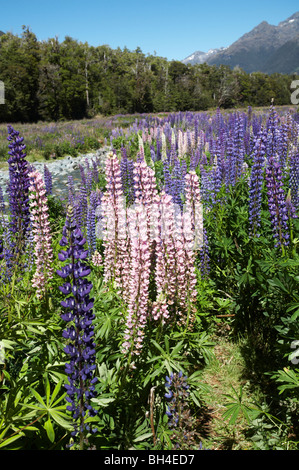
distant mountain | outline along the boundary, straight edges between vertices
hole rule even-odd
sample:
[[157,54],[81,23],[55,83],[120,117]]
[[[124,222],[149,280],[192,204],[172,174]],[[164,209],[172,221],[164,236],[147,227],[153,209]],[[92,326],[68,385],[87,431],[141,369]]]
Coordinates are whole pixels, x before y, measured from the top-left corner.
[[0,36],[4,35],[5,33],[1,31],[0,32]]
[[192,54],[183,60],[182,62],[186,64],[190,63],[192,65],[198,63],[202,63],[206,62],[211,59],[213,55],[223,51],[227,48],[222,47],[224,48],[215,49],[211,49],[207,52],[197,51]]
[[[264,21],[240,38],[227,48],[216,49],[212,54],[200,52],[198,56],[196,52],[185,59],[182,62],[186,64],[191,63],[193,64],[206,62],[210,65],[227,65],[232,68],[238,66],[248,73],[259,71],[267,73],[292,73],[298,71],[299,61],[298,46],[299,24],[299,12],[295,12],[291,17],[275,26]],[[199,61],[195,61],[198,57]]]
[[288,41],[284,44],[275,52],[271,56],[265,63],[265,69],[269,74],[277,72],[279,70],[280,73],[289,74],[295,73],[299,74],[299,33],[296,37]]

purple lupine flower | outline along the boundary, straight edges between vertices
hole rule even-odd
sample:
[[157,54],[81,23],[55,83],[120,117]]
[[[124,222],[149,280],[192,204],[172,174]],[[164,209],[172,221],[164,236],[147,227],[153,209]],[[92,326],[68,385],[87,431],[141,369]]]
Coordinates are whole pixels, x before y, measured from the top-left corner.
[[45,164],[44,167],[44,181],[46,190],[46,194],[48,195],[52,195],[52,175],[47,166]]
[[227,186],[231,185],[234,186],[236,179],[236,162],[234,142],[233,138],[230,135],[227,139],[227,148],[226,152],[227,160],[227,165],[226,182]]
[[93,257],[92,256],[96,249],[96,221],[95,208],[90,205],[89,205],[87,210],[86,229],[88,248],[89,257]]
[[203,220],[203,244],[201,248],[200,249],[200,270],[201,276],[204,280],[204,278],[208,278],[210,271],[210,264],[209,245],[206,227],[204,227],[204,218]]
[[83,165],[81,164],[79,164],[79,167],[82,183],[85,187],[87,182],[86,179],[85,170]]
[[283,187],[282,178],[282,173],[280,164],[279,164],[272,155],[268,160],[268,164],[266,168],[266,179],[268,199],[268,204],[271,222],[272,222],[273,236],[276,242],[275,247],[279,246],[283,247],[288,245],[289,234],[288,231],[288,216],[286,204],[286,198]]
[[278,147],[279,119],[277,112],[273,104],[272,103],[269,115],[267,121],[267,139],[266,150],[268,160],[271,156],[276,156],[277,154]]
[[88,195],[89,195],[92,189],[93,181],[93,177],[94,173],[93,169],[91,169],[88,167],[86,179],[86,191]]
[[1,223],[1,219],[5,213],[5,204],[3,192],[1,186],[0,188],[0,214],[1,216],[0,221]]
[[168,418],[168,425],[172,432],[171,439],[176,449],[187,449],[196,443],[195,442],[196,433],[194,430],[194,421],[191,414],[190,408],[188,404],[189,392],[188,377],[184,375],[182,371],[178,373],[173,373],[171,372],[169,376],[166,376],[166,381],[165,385],[166,391],[164,395],[167,400],[166,414]]
[[135,199],[134,176],[133,172],[134,168],[134,161],[128,159],[126,149],[122,147],[122,156],[120,164],[121,176],[123,194],[127,197],[128,204],[133,203]]
[[[3,254],[4,248],[3,242],[1,237],[0,239],[0,261],[2,261],[4,257],[4,252]],[[0,265],[0,281],[2,278],[2,273],[1,275],[2,269]]]
[[99,164],[100,166],[99,160],[97,157],[96,160],[92,160],[93,172],[93,179],[95,183],[97,183],[99,179]]
[[74,181],[72,176],[70,175],[68,175],[68,184],[67,182],[68,190],[68,205],[70,205],[74,206],[75,204],[75,194]]
[[249,195],[250,193],[249,204],[249,221],[251,229],[250,229],[253,236],[259,236],[258,232],[260,225],[260,219],[262,196],[262,188],[264,177],[264,168],[266,153],[266,135],[262,130],[256,138],[255,136],[255,142],[253,152],[253,163],[251,171],[250,183]]
[[2,228],[3,226],[3,231],[2,235],[3,239],[3,256],[5,261],[5,265],[1,267],[4,272],[2,276],[2,282],[3,280],[8,283],[9,283],[12,277],[13,271],[13,260],[14,256],[13,253],[13,249],[12,234],[10,228],[9,223],[7,220],[3,219]]
[[172,176],[172,194],[174,203],[179,205],[182,211],[183,207],[183,202],[182,197],[184,197],[185,179],[186,174],[184,170],[185,170],[178,158],[176,158],[174,162],[174,166]]
[[82,185],[82,186],[75,204],[76,209],[75,214],[77,223],[80,228],[83,228],[85,224],[87,215],[87,187],[86,185]]
[[244,136],[244,124],[243,119],[241,115],[237,115],[236,118],[236,122],[234,132],[234,145],[236,156],[236,172],[235,176],[237,181],[240,176],[242,171],[242,167],[244,160],[245,153]]
[[289,182],[291,193],[291,197],[292,203],[296,211],[299,207],[299,154],[298,152],[296,153],[292,153],[290,157],[289,163],[290,165]]
[[3,250],[4,246],[3,248],[3,242],[1,238],[0,241],[0,259],[1,261],[4,257]]
[[[67,249],[57,254],[60,261],[71,261],[55,272],[66,281],[59,288],[62,293],[68,297],[60,303],[64,310],[60,317],[70,325],[63,332],[63,337],[69,342],[64,350],[71,360],[66,364],[65,369],[70,384],[65,385],[67,392],[68,409],[72,414],[74,422],[74,430],[72,435],[76,436],[79,432],[81,437],[86,430],[91,430],[86,422],[86,416],[95,416],[96,412],[89,401],[96,396],[95,387],[97,379],[94,375],[96,367],[95,360],[95,350],[93,321],[95,317],[92,311],[94,299],[89,297],[93,284],[85,278],[91,273],[90,267],[84,262],[89,253],[84,248],[86,241],[76,223],[73,208],[69,206],[60,244]],[[96,428],[90,431],[95,432]]]
[[9,169],[9,181],[8,185],[9,201],[9,205],[11,217],[11,222],[10,226],[12,232],[19,242],[18,251],[20,252],[24,244],[25,234],[28,229],[30,222],[29,197],[29,191],[30,179],[28,175],[30,170],[29,165],[25,158],[27,153],[23,153],[27,146],[23,144],[24,138],[19,136],[19,132],[13,129],[13,127],[9,125],[8,130],[9,152],[10,158],[8,159]]
[[170,168],[169,162],[168,160],[164,160],[163,163],[164,182],[164,190],[167,194],[172,195],[172,186]]

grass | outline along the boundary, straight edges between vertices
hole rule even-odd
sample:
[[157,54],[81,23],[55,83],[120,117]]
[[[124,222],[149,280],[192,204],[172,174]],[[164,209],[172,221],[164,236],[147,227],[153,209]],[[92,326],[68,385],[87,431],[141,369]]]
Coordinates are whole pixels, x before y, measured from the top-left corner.
[[[213,340],[216,344],[214,350],[214,357],[204,368],[202,372],[202,382],[209,387],[209,391],[203,394],[203,401],[204,405],[202,415],[198,417],[200,422],[199,426],[202,432],[203,444],[206,449],[221,450],[250,450],[252,447],[252,441],[247,437],[248,427],[249,424],[243,412],[243,406],[253,407],[255,403],[261,400],[258,388],[254,388],[246,378],[246,363],[242,353],[242,342],[234,342],[230,340],[228,333],[217,334]],[[239,411],[233,423],[230,423],[231,414],[226,418],[225,414],[229,408],[225,406],[232,402],[237,403],[241,392],[243,397],[240,401]],[[227,398],[229,394],[233,398]]]

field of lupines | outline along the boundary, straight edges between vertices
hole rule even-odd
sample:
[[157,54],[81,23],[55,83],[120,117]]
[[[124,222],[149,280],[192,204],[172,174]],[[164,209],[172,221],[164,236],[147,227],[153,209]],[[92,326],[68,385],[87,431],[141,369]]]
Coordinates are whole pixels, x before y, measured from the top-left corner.
[[105,168],[87,165],[81,170],[82,186],[76,192],[69,177],[68,198],[63,201],[53,198],[51,175],[47,169],[42,175],[26,160],[26,143],[17,129],[7,126],[9,178],[7,205],[0,191],[0,276],[1,280],[0,331],[0,450],[130,449],[143,450],[212,450],[225,449],[202,426],[209,388],[204,379],[205,368],[214,360],[215,346],[221,335],[227,335],[232,343],[242,338],[246,380],[263,397],[260,403],[245,403],[241,390],[227,390],[228,401],[223,400],[223,419],[232,430],[242,415],[247,424],[247,448],[252,449],[298,449],[299,375],[298,363],[299,267],[298,249],[299,237],[298,211],[299,207],[299,127],[291,112],[279,113],[272,105],[265,114],[252,111],[228,113],[176,113],[165,116],[139,116],[124,127],[114,127],[109,135],[113,150],[107,155]]

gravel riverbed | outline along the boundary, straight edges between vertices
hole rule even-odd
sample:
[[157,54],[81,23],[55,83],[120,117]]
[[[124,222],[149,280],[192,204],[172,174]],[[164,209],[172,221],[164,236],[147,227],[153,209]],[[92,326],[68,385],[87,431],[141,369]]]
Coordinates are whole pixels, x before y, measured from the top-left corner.
[[[29,164],[43,175],[44,173],[44,165],[47,166],[52,175],[53,195],[63,198],[67,197],[68,193],[68,177],[70,174],[73,178],[75,187],[79,189],[81,182],[81,175],[79,165],[86,167],[86,161],[88,161],[92,167],[92,160],[96,161],[100,167],[104,168],[106,155],[112,149],[109,147],[99,149],[93,153],[81,154],[76,157],[67,156],[62,159],[43,162],[34,162]],[[7,183],[9,179],[9,170],[0,170],[0,186],[2,189],[5,200],[6,196]]]

